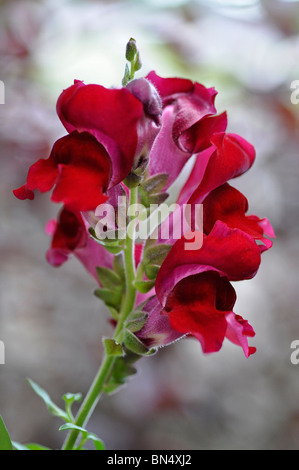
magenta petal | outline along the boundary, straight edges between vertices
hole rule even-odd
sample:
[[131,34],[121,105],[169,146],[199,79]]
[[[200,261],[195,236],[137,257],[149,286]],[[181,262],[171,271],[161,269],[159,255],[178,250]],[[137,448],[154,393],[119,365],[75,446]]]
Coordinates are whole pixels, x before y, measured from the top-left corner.
[[190,198],[189,203],[195,202],[200,203],[208,193],[227,182],[227,181],[240,175],[247,171],[253,164],[255,157],[255,151],[253,146],[244,139],[237,135],[231,134],[220,133],[214,135],[211,140],[211,141],[215,148],[214,152],[211,156],[208,163],[203,177],[199,185]]
[[167,315],[161,315],[162,307],[158,300],[156,295],[148,300],[146,304],[143,308],[143,310],[148,316],[146,323],[140,331],[135,334],[148,348],[154,347],[158,347],[167,345],[180,338],[185,335],[173,329],[170,323]]
[[226,315],[227,326],[226,337],[228,339],[233,343],[242,347],[244,353],[247,358],[256,351],[256,347],[248,347],[248,337],[254,337],[255,333],[253,329],[249,323],[240,316],[235,314],[234,312],[230,312],[230,313]]
[[163,112],[161,129],[156,139],[153,144],[150,154],[149,175],[150,176],[161,173],[165,173],[169,175],[164,190],[168,188],[175,180],[188,160],[191,156],[191,154],[184,152],[178,148],[173,139],[172,134],[172,128],[175,120],[175,116],[173,107],[169,105]]

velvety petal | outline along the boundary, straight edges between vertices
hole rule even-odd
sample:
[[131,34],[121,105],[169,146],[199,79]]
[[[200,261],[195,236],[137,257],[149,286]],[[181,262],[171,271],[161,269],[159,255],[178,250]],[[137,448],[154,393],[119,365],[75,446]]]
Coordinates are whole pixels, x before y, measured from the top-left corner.
[[46,229],[47,233],[52,236],[51,246],[47,252],[46,256],[49,263],[53,266],[57,267],[67,261],[70,255],[74,255],[83,265],[88,272],[99,282],[96,271],[96,266],[112,267],[113,255],[106,250],[106,249],[91,238],[88,232],[88,225],[79,212],[74,212],[67,209],[63,208],[60,213],[57,221],[52,220],[48,222]]
[[259,248],[253,239],[246,233],[237,229],[231,229],[223,222],[217,221],[212,230],[208,236],[203,235],[203,243],[200,249],[196,250],[188,250],[189,239],[184,236],[173,245],[169,253],[165,259],[158,273],[155,285],[158,297],[162,305],[164,306],[169,293],[178,282],[185,277],[195,274],[211,270],[215,270],[232,281],[252,278],[256,273],[259,267],[261,258]]
[[203,227],[206,234],[210,233],[216,221],[220,220],[224,222],[231,228],[237,228],[245,232],[253,238],[257,240],[261,240],[264,244],[264,248],[267,249],[272,246],[272,241],[264,237],[269,234],[274,235],[273,229],[267,219],[260,219],[255,216],[246,216],[246,212],[248,211],[248,202],[245,196],[238,190],[226,183],[212,191],[203,201]]
[[67,260],[69,255],[77,248],[81,246],[85,246],[87,241],[87,235],[83,221],[80,213],[75,213],[64,208],[63,208],[60,213],[57,221],[52,219],[47,223],[46,228],[47,234],[52,236],[51,246],[47,253],[47,261],[53,266],[59,266]]
[[174,78],[160,78],[155,72],[151,72],[147,75],[147,79],[155,85],[162,99],[163,110],[162,123],[162,128],[152,148],[150,156],[150,176],[159,173],[169,173],[169,179],[165,188],[170,186],[179,174],[181,170],[192,154],[200,152],[211,146],[211,137],[216,132],[224,131],[227,124],[225,112],[219,116],[213,116],[216,112],[214,104],[215,97],[217,93],[214,88],[208,89],[202,85],[186,79]]
[[52,200],[56,202],[62,202],[74,211],[80,211],[91,210],[108,198],[104,194],[108,186],[111,174],[111,161],[105,149],[92,135],[85,132],[79,133],[75,132],[63,137],[55,142],[48,160],[41,159],[31,166],[28,172],[27,183],[22,187],[14,191],[15,195],[22,199],[26,198],[33,199],[35,189],[44,192],[51,190],[55,184],[55,186],[52,196]]
[[76,130],[81,131],[87,131],[96,137],[96,138],[106,149],[111,159],[113,171],[110,186],[118,183],[126,177],[132,166],[137,147],[137,127],[139,119],[143,117],[143,105],[127,88],[115,89],[108,89],[102,86],[94,84],[86,85],[79,81],[75,81],[73,85],[62,92],[57,102],[57,111],[58,115],[68,132]]
[[156,89],[149,81],[144,78],[140,78],[131,81],[128,83],[127,88],[134,96],[140,100],[143,105],[144,114],[142,118],[139,119],[137,128],[138,142],[136,150],[136,154],[133,165],[133,170],[135,170],[141,165],[146,167],[149,162],[148,153],[161,127],[162,115],[162,104],[161,99]]
[[178,143],[181,149],[185,151],[193,154],[201,152],[207,148],[211,146],[211,137],[215,134],[220,133],[225,131],[227,126],[227,116],[225,112],[221,114],[213,116],[209,115],[203,118],[184,132],[182,134],[178,140]]
[[235,291],[226,278],[221,278],[218,273],[210,271],[198,275],[186,277],[176,284],[174,288],[168,296],[164,311],[167,312],[172,327],[179,332],[192,335],[200,341],[204,353],[209,353],[218,351],[221,347],[224,339],[227,327],[226,316],[228,312],[225,308],[229,308],[235,303]]
[[176,107],[176,118],[173,130],[173,137],[176,142],[181,134],[198,122],[205,116],[215,114],[216,110],[214,103],[217,93],[213,87],[209,89],[200,84],[184,78],[165,78],[159,77],[153,70],[146,77],[157,89],[162,99],[163,108],[174,104]]
[[173,183],[180,173],[186,163],[191,156],[191,154],[180,150],[173,139],[172,134],[172,129],[176,118],[173,106],[169,106],[163,111],[162,122],[162,126],[151,148],[149,160],[149,177],[162,173],[168,174],[168,179],[164,189],[165,190]]
[[226,316],[227,326],[226,337],[233,343],[242,347],[246,358],[255,353],[256,349],[257,348],[248,346],[248,337],[254,337],[255,333],[253,329],[249,323],[240,316],[236,315],[232,311]]
[[220,133],[214,135],[211,140],[211,141],[215,148],[215,150],[209,159],[204,175],[197,188],[189,199],[189,203],[193,203],[193,201],[201,202],[209,192],[231,179],[241,175],[251,167],[255,158],[255,151],[253,146],[244,139],[237,135],[231,134]]
[[148,348],[164,346],[169,344],[185,335],[183,335],[179,332],[173,329],[170,323],[167,315],[161,315],[162,307],[155,295],[148,300],[143,308],[144,313],[148,314],[148,317],[146,323],[140,331],[135,334]]

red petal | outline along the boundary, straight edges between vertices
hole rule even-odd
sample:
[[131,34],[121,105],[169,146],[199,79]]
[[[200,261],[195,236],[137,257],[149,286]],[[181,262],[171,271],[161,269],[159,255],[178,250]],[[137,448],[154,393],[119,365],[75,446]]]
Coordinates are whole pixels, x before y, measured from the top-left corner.
[[75,84],[63,91],[58,100],[57,105],[57,113],[66,129],[70,132],[76,130],[81,131],[87,131],[95,136],[100,143],[102,143],[108,152],[112,162],[113,170],[113,184],[116,184],[125,178],[131,169],[137,145],[137,125],[139,120],[143,115],[143,104],[125,88],[119,89],[108,89],[99,85],[85,85],[81,82],[75,82]]
[[199,185],[190,198],[189,203],[196,201],[201,202],[209,192],[231,179],[240,175],[247,171],[253,164],[255,157],[255,151],[252,145],[242,138],[234,134],[228,134],[221,133],[213,135],[211,141],[215,147],[215,151],[211,156],[208,163],[203,177]]
[[176,283],[183,278],[195,274],[210,270],[214,270],[233,281],[252,278],[256,273],[259,267],[261,258],[259,248],[253,239],[244,232],[237,229],[231,229],[221,221],[217,221],[209,235],[204,237],[202,247],[198,250],[188,250],[185,246],[186,242],[191,242],[183,237],[174,244],[164,261],[159,271],[155,285],[157,294],[163,306],[164,305],[168,294]]
[[180,281],[175,287],[169,296],[164,311],[168,313],[171,325],[177,331],[194,336],[200,341],[204,352],[209,353],[217,351],[221,348],[226,332],[227,324],[225,316],[228,312],[225,309],[230,307],[235,302],[235,295],[234,290],[228,281],[214,272],[207,272],[202,274],[188,277]]

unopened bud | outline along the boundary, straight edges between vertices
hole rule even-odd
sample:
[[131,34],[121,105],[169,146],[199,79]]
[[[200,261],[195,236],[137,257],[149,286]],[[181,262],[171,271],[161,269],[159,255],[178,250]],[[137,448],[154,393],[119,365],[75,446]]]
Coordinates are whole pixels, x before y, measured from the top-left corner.
[[[126,46],[126,59],[130,62],[132,62],[135,58],[135,56],[138,52],[136,43],[135,39],[131,38],[128,42]],[[138,55],[139,57],[139,54]]]

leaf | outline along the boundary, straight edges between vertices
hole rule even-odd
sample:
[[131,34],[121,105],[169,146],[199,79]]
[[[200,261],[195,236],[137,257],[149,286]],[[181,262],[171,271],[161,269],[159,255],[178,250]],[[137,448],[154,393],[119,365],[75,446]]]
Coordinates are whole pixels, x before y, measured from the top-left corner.
[[96,450],[105,450],[105,446],[102,440],[97,436],[93,433],[90,433],[85,429],[73,423],[66,423],[59,428],[59,431],[68,430],[76,430],[82,433],[82,441],[80,447],[77,449],[80,449],[88,440],[92,440],[94,444]]
[[123,350],[121,345],[115,342],[117,341],[113,340],[115,339],[105,338],[103,342],[104,344],[106,354],[110,356],[123,356]]
[[33,381],[31,379],[27,379],[27,381],[37,395],[43,400],[47,407],[50,413],[55,416],[59,417],[64,420],[67,421],[69,420],[69,417],[67,413],[56,405],[51,399],[48,393],[37,384]]
[[92,433],[88,433],[87,440],[92,440],[95,448],[97,450],[105,450],[105,446],[104,442],[100,439],[94,434]]
[[13,447],[17,450],[51,450],[51,449],[47,447],[40,444],[35,443],[21,444],[17,442],[13,441]]
[[112,372],[108,381],[104,387],[104,391],[106,394],[110,394],[116,391],[120,387],[126,384],[128,377],[133,375],[137,373],[136,368],[131,365],[131,362],[135,362],[140,356],[134,355],[130,352],[128,353],[130,354],[123,357],[118,357],[115,361],[114,366]]
[[0,450],[13,450],[13,446],[8,432],[6,428],[3,420],[0,414]]

